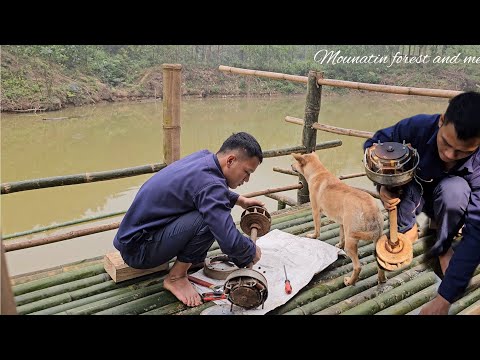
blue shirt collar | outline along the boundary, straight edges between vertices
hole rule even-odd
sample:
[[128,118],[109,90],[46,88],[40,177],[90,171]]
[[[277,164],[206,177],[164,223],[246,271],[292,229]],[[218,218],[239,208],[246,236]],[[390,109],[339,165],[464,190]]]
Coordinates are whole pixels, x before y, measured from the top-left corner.
[[441,115],[439,114],[438,113],[438,118],[436,120],[436,128],[432,135],[427,142],[427,146],[428,145],[434,144],[436,147],[436,141],[437,135],[439,130],[438,123],[439,120]]

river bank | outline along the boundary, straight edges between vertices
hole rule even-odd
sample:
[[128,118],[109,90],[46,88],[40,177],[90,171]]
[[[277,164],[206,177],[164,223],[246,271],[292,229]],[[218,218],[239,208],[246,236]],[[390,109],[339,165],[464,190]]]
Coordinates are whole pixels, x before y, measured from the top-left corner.
[[[49,62],[39,57],[20,57],[2,49],[1,60],[1,99],[0,108],[1,112],[18,113],[34,113],[44,111],[53,111],[78,106],[108,102],[139,101],[150,101],[162,98],[163,80],[162,65],[145,68],[128,74],[129,82],[123,81],[119,78],[110,78],[108,82],[97,77],[83,73],[77,69],[68,69],[54,62]],[[185,64],[182,70],[182,96],[186,98],[233,97],[268,97],[283,95],[305,94],[306,85],[293,82],[230,74],[219,71],[217,66],[192,65]],[[476,77],[462,68],[426,67],[411,71],[403,71],[399,68],[387,73],[343,73],[337,69],[326,69],[324,77],[352,81],[369,82],[390,85],[456,90],[478,90],[479,86]],[[323,94],[345,93],[351,90],[328,87],[324,87]],[[298,73],[292,75],[305,75],[305,73]]]

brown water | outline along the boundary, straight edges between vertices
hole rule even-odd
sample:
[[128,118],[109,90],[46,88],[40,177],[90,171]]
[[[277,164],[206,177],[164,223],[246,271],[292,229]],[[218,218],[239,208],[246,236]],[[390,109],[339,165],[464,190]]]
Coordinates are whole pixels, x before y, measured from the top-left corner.
[[[79,107],[45,114],[1,114],[1,183],[47,177],[109,170],[163,162],[162,102],[121,103]],[[226,138],[234,132],[245,131],[254,135],[265,150],[301,145],[302,127],[283,121],[286,115],[303,118],[305,102],[304,96],[298,97],[223,99],[188,99],[182,101],[181,157],[205,148],[215,152]],[[117,180],[21,192],[1,196],[1,230],[4,235],[88,217],[126,210],[131,203],[138,189],[152,174]],[[419,113],[440,113],[447,107],[447,99],[366,93],[362,94],[323,96],[319,122],[342,127],[371,131],[390,125],[403,118]],[[57,243],[6,253],[11,276],[102,255],[113,249],[112,240],[116,230]],[[362,171],[362,146],[364,139],[318,132],[317,142],[338,139],[343,141],[343,146],[318,152],[322,161],[336,175],[348,174]],[[235,190],[241,194],[273,187],[296,184],[296,177],[271,171],[274,166],[290,169],[291,156],[264,159],[248,183]],[[91,226],[119,221],[118,217],[25,237],[21,240],[56,234]],[[345,181],[351,185],[372,188],[370,181],[364,177]],[[275,201],[262,196],[268,210],[273,212],[278,207]],[[46,117],[79,116],[83,117],[60,120],[41,120]],[[232,214],[236,221],[243,209],[237,207]],[[296,199],[296,190],[283,193]]]

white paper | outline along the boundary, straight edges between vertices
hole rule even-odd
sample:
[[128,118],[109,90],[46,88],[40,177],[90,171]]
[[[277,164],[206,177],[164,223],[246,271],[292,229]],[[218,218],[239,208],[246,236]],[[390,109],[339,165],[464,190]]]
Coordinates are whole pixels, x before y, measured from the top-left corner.
[[[256,309],[246,310],[238,306],[233,305],[233,312],[237,315],[262,315],[285,303],[295,295],[301,289],[308,284],[315,274],[320,272],[337,260],[339,253],[345,253],[341,250],[320,240],[300,237],[276,229],[257,239],[257,243],[261,248],[262,256],[259,262],[252,267],[259,272],[267,279],[268,296],[263,309],[261,305]],[[222,311],[215,311],[214,314],[230,314],[231,303],[227,300],[217,300],[214,302],[222,307]],[[215,285],[223,285],[225,280],[217,280],[206,277],[202,269],[192,275]],[[284,264],[292,287],[292,294],[285,293],[285,279]],[[205,287],[193,284],[200,294],[213,291]]]

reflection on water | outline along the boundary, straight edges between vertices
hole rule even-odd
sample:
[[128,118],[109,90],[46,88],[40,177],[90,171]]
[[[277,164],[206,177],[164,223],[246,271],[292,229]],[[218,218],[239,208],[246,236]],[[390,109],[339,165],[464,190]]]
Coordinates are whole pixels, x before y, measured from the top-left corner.
[[[47,177],[109,170],[153,163],[163,162],[162,102],[122,103],[87,106],[44,114],[1,115],[1,183]],[[254,134],[264,150],[300,145],[303,127],[284,122],[285,115],[303,118],[305,97],[230,99],[187,99],[182,102],[181,156],[205,148],[215,152],[232,132],[244,131]],[[139,188],[152,174],[124,179],[15,193],[1,196],[1,212],[2,234],[8,234],[68,221],[127,209]],[[403,118],[419,113],[436,113],[444,111],[447,105],[447,99],[378,94],[374,93],[362,94],[322,97],[319,122],[349,128],[372,131],[390,125]],[[116,231],[103,233],[44,246],[7,253],[10,272],[14,275],[90,257],[99,256],[112,249],[111,241]],[[339,175],[362,171],[362,139],[327,133],[318,132],[317,142],[338,139],[344,141],[341,147],[319,151],[320,158],[333,173]],[[289,156],[266,159],[257,169],[250,181],[236,190],[239,194],[296,183],[296,177],[273,172],[273,166],[289,168],[291,161]],[[347,180],[350,185],[372,188],[366,177]],[[270,212],[276,210],[276,202],[266,197],[261,197]],[[46,117],[73,117],[65,120],[41,120]],[[238,219],[242,209],[236,208],[233,213],[234,219]],[[284,194],[296,199],[296,191],[291,191]],[[97,224],[118,221],[118,219],[105,219]],[[48,233],[53,234],[67,231],[64,229]],[[91,223],[81,227],[98,225]]]

